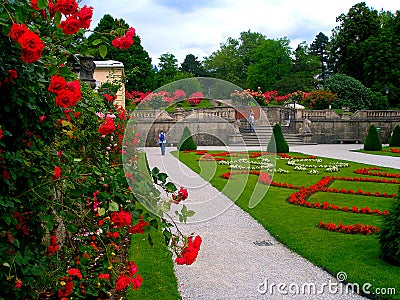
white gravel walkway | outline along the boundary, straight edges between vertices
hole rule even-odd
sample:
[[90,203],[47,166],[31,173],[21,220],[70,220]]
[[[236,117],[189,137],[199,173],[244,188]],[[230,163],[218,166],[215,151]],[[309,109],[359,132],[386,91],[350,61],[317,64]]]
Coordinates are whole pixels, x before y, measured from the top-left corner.
[[[357,295],[351,295],[344,293],[332,293],[338,290],[338,281],[329,274],[288,249],[277,241],[256,221],[248,214],[234,204],[226,197],[169,153],[176,148],[167,148],[166,156],[160,156],[160,148],[145,148],[150,168],[157,166],[160,170],[165,171],[176,185],[188,188],[190,200],[185,204],[196,211],[196,218],[193,222],[180,225],[180,229],[186,234],[194,233],[202,237],[203,241],[199,255],[196,262],[189,266],[183,266],[175,265],[175,270],[182,299],[295,299],[365,299]],[[273,246],[256,246],[254,241],[271,241]],[[339,283],[339,291],[346,289]],[[214,214],[222,208],[225,212]]]

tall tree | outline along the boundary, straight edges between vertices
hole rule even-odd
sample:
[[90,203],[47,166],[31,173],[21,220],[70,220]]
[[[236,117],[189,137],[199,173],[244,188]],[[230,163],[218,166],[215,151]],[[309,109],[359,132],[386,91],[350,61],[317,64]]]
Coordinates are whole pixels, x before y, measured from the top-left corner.
[[180,71],[193,74],[196,77],[201,77],[205,76],[205,72],[204,68],[202,64],[198,59],[198,57],[197,57],[192,54],[188,54],[185,58],[182,64],[181,63]]
[[267,38],[260,33],[256,33],[248,31],[240,33],[240,38],[236,39],[229,37],[226,43],[221,44],[221,48],[212,54],[204,60],[204,64],[207,71],[214,77],[228,81],[243,88],[247,87],[247,69],[254,61],[254,56],[253,56],[255,49]]
[[[133,38],[134,44],[128,49],[116,49],[113,47],[108,47],[108,51],[104,59],[114,60],[122,62],[125,68],[126,81],[126,90],[152,90],[155,86],[155,74],[151,63],[151,59],[148,54],[141,45],[141,41],[139,36],[135,35]],[[110,32],[113,30],[118,30],[119,28],[128,29],[129,25],[122,19],[114,19],[111,15],[107,14],[102,17],[94,31],[95,32],[88,37],[89,43],[100,39],[111,45],[113,37],[108,35],[101,34],[98,32]]]
[[271,90],[276,88],[280,80],[281,80],[290,73],[292,66],[291,51],[289,45],[289,40],[285,38],[277,40],[269,39],[264,41],[254,50],[253,59],[254,63],[249,66],[247,72],[247,77],[248,87],[255,90],[259,87],[263,90]]
[[[382,94],[386,99],[391,107],[400,107],[400,88],[399,84],[400,80],[400,18],[399,12],[395,15],[385,12],[381,12],[380,15],[383,21],[380,33],[377,37],[371,37],[364,42],[361,49],[362,53],[365,57],[364,67],[363,69],[365,81],[365,85],[374,91]],[[381,102],[380,109],[385,109],[387,105]]]
[[178,65],[178,61],[175,56],[175,55],[170,53],[161,54],[159,58],[159,65],[158,63],[159,70],[156,75],[158,86],[159,87],[166,84],[171,82],[174,81],[179,72]]
[[335,73],[339,72],[346,74],[355,78],[363,83],[365,83],[363,69],[364,58],[361,51],[362,43],[371,37],[375,37],[379,34],[380,26],[380,19],[377,11],[367,7],[365,2],[361,2],[351,7],[347,15],[343,13],[335,20],[340,23],[333,31],[330,44],[330,62]]
[[314,41],[311,43],[310,48],[313,54],[319,57],[320,65],[320,72],[319,79],[323,81],[327,76],[329,73],[329,69],[327,68],[328,56],[328,49],[329,39],[326,35],[321,32],[316,36],[316,37]]

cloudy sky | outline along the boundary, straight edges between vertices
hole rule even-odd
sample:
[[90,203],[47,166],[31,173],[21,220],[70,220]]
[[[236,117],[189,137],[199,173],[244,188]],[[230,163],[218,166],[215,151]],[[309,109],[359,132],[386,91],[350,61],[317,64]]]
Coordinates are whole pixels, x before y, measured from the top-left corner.
[[[94,28],[104,14],[109,14],[115,18],[122,18],[131,26],[135,28],[137,33],[141,38],[142,45],[149,54],[154,64],[158,64],[158,59],[162,53],[171,53],[175,55],[179,63],[182,63],[187,54],[193,54],[201,60],[220,48],[220,44],[226,41],[228,37],[238,38],[243,31],[259,32],[270,38],[278,38],[287,37],[291,42],[292,49],[296,47],[300,42],[305,41],[309,44],[314,40],[316,35],[321,31],[330,38],[332,29],[336,26],[336,17],[343,13],[347,14],[352,5],[363,1],[344,0],[221,0],[83,0],[81,4],[87,4],[94,7],[94,16],[92,24]],[[380,11],[381,9],[395,12],[400,9],[400,2],[396,0],[365,0],[367,6]]]

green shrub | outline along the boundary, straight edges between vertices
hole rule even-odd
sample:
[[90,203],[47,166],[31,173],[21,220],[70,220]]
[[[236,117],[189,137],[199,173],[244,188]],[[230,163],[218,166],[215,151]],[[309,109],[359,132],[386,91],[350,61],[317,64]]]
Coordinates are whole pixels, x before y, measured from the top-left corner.
[[389,146],[394,147],[400,147],[400,126],[398,125],[396,125],[392,133],[392,135],[389,141]]
[[364,150],[369,151],[381,151],[382,149],[382,145],[381,140],[379,136],[378,132],[375,126],[373,125],[371,125],[368,130],[368,132],[364,142]]
[[384,260],[394,265],[400,266],[400,210],[400,188],[397,198],[397,200],[394,204],[390,210],[390,215],[384,215],[384,222],[379,236],[381,255]]
[[179,151],[192,150],[197,150],[197,146],[188,127],[185,127],[183,133],[179,142],[177,146],[177,148]]
[[278,123],[274,125],[273,130],[273,135],[268,145],[267,150],[269,152],[284,153],[288,153],[289,151],[289,147],[284,137],[281,126]]
[[342,74],[336,74],[329,78],[324,81],[324,89],[329,90],[337,95],[337,99],[332,102],[333,108],[337,108],[348,107],[353,113],[357,110],[368,109],[372,108],[375,101],[374,95],[372,91],[368,88],[364,86],[361,82],[352,77]]

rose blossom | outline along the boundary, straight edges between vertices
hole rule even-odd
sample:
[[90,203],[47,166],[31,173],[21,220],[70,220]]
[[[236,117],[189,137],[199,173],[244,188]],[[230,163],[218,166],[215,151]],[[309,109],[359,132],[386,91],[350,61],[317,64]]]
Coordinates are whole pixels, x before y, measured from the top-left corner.
[[57,75],[53,75],[51,78],[49,88],[48,86],[48,91],[50,91],[52,93],[56,94],[67,87],[67,81],[61,76]]
[[114,125],[114,120],[110,118],[106,118],[106,122],[101,124],[98,129],[98,132],[103,135],[107,135],[110,134],[116,130],[115,123]]
[[18,43],[21,45],[22,51],[22,59],[24,62],[31,63],[36,61],[40,59],[44,48],[44,44],[38,35],[33,32],[29,30],[28,30],[18,39]]

